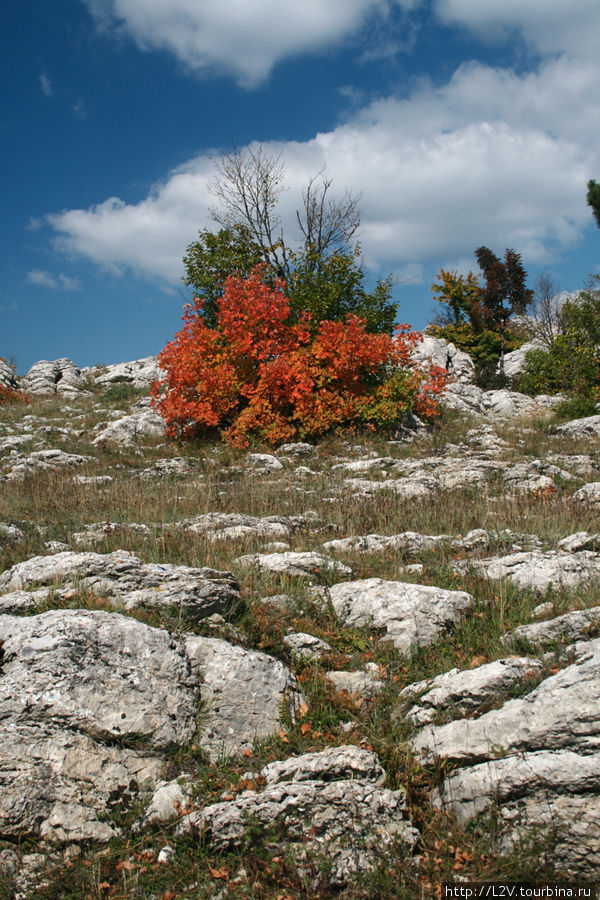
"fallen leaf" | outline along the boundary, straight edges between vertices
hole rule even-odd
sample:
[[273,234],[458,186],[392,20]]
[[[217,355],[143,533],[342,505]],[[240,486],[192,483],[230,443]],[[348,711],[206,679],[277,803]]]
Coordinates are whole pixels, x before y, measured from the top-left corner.
[[306,723],[302,724],[301,729],[302,736],[307,734],[310,733],[312,727],[310,723]]
[[309,709],[308,705],[304,702],[299,706],[298,713],[299,718],[305,718],[308,713]]
[[209,867],[209,871],[211,876],[216,879],[229,879],[229,873],[226,868],[222,867],[218,869],[214,869]]

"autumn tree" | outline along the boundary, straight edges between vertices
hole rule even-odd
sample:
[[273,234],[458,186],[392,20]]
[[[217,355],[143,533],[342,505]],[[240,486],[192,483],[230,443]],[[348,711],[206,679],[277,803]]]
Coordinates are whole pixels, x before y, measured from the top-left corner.
[[307,313],[296,322],[290,322],[290,305],[279,280],[272,287],[265,283],[262,263],[244,279],[237,275],[229,276],[216,303],[216,322],[212,328],[201,314],[201,299],[185,308],[183,328],[158,356],[164,378],[152,388],[153,404],[165,420],[169,436],[179,441],[202,436],[215,429],[234,445],[245,446],[251,436],[275,444],[295,439],[316,438],[332,430],[361,427],[392,431],[400,426],[412,410],[426,419],[436,414],[438,396],[445,386],[446,370],[416,368],[411,361],[412,348],[422,337],[405,326],[398,326],[395,335],[367,333],[364,321],[351,313],[339,321],[321,320],[315,332]]
[[507,248],[503,262],[488,247],[480,246],[475,253],[482,275],[474,275],[471,271],[465,276],[442,269],[438,277],[439,284],[432,284],[432,291],[444,309],[430,330],[439,337],[444,337],[472,356],[482,381],[493,380],[496,367],[506,351],[514,349],[519,343],[519,338],[506,329],[512,315],[524,313],[533,299],[533,292],[525,286],[526,274],[519,254]]

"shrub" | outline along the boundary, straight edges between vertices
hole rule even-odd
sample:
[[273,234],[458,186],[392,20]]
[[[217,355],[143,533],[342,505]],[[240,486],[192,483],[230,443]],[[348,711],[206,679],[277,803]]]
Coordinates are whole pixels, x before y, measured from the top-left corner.
[[30,395],[24,392],[1,385],[0,386],[0,407],[17,404],[29,404],[31,401]]
[[548,350],[534,350],[528,354],[526,367],[520,377],[519,388],[526,393],[566,393],[570,396],[569,404],[561,411],[565,414],[592,414],[600,397],[600,290],[592,288],[582,292],[578,296],[565,302],[558,313],[558,325],[560,332],[553,340]]
[[166,421],[166,435],[179,440],[196,437],[216,428],[234,445],[246,446],[251,435],[272,444],[297,438],[315,438],[335,429],[357,426],[391,429],[399,426],[411,410],[427,419],[437,412],[437,397],[445,385],[445,371],[433,368],[427,371],[410,368],[411,351],[422,336],[401,325],[395,335],[367,333],[364,320],[349,314],[344,321],[320,321],[316,332],[311,332],[311,319],[307,314],[292,322],[290,304],[280,281],[271,286],[263,281],[261,266],[257,266],[245,280],[236,275],[228,277],[216,306],[216,326],[210,328],[203,319],[200,299],[185,308],[183,328],[159,355],[159,364],[167,376],[152,387],[153,404]]

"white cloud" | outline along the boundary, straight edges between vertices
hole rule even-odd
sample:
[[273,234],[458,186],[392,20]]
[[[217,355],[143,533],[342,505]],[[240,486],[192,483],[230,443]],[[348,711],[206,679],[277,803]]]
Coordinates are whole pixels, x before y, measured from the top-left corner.
[[54,290],[76,291],[82,288],[81,282],[76,278],[72,278],[61,273],[56,278],[46,271],[35,269],[27,273],[27,283],[36,286]]
[[563,53],[595,59],[598,52],[598,34],[600,30],[600,4],[596,0],[498,0],[436,0],[436,11],[443,21],[464,26],[482,36],[495,41],[510,37],[512,32],[519,31],[527,42],[543,54]]
[[39,77],[41,89],[43,93],[46,97],[51,97],[54,93],[52,84],[50,79],[48,75],[44,72],[42,72]]
[[[526,262],[549,262],[558,251],[575,243],[591,219],[585,201],[586,180],[600,170],[600,124],[594,111],[600,106],[600,67],[594,61],[580,62],[562,58],[544,63],[537,71],[520,77],[511,71],[470,64],[461,67],[447,84],[437,88],[425,82],[407,99],[390,98],[375,102],[332,131],[318,134],[311,141],[270,144],[266,150],[284,155],[288,190],[281,196],[280,213],[290,235],[294,225],[294,213],[307,177],[324,167],[340,193],[347,186],[363,195],[364,212],[360,238],[366,264],[386,270],[470,256],[474,248],[484,243],[499,252],[510,246],[522,253]],[[60,248],[111,268],[128,267],[143,276],[175,280],[183,275],[182,256],[199,229],[210,224],[208,209],[212,202],[208,189],[214,170],[209,156],[199,156],[173,172],[138,205],[112,198],[88,210],[72,210],[48,217]]]
[[219,3],[212,0],[85,0],[98,22],[108,28],[118,28],[130,35],[141,49],[165,49],[175,54],[180,61],[193,70],[232,73],[245,85],[254,85],[264,80],[278,61],[291,55],[322,50],[341,41],[359,30],[369,14],[377,13],[384,16],[395,4],[409,9],[421,0],[301,0],[227,0]]

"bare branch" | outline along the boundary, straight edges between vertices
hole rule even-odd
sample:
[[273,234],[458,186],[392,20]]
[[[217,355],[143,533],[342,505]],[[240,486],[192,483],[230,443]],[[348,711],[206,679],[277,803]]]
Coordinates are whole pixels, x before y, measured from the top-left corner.
[[361,215],[359,205],[362,195],[353,195],[347,189],[341,201],[331,198],[328,194],[332,181],[326,178],[322,171],[310,179],[306,188],[303,192],[303,210],[296,213],[298,225],[305,239],[305,245],[320,256],[339,250],[346,250],[351,239],[359,228]]
[[529,320],[531,324],[530,329],[532,336],[543,342],[549,349],[552,345],[554,340],[561,331],[560,309],[561,305],[558,285],[554,278],[548,273],[541,273],[538,278],[534,290],[534,298],[532,308],[533,318]]
[[288,274],[287,255],[283,242],[280,219],[275,210],[283,188],[283,166],[280,156],[269,156],[260,145],[256,151],[251,148],[242,151],[236,148],[216,163],[217,176],[210,188],[211,192],[221,203],[222,209],[214,208],[210,210],[211,218],[223,227],[230,228],[236,225],[243,225],[248,229],[254,241],[261,247],[266,261],[272,265],[282,278]]

